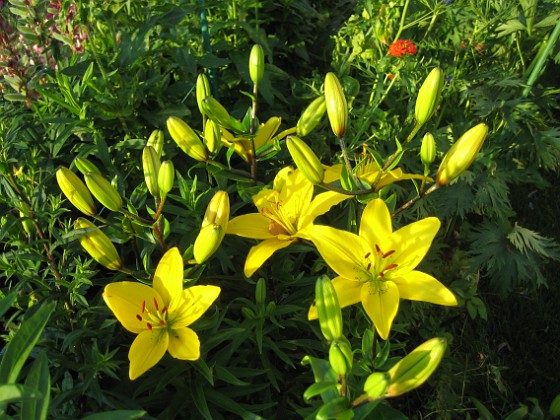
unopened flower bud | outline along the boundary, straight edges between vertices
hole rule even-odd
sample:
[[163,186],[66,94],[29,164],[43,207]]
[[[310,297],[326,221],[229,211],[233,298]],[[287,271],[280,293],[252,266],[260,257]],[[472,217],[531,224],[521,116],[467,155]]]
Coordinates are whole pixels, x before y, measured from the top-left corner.
[[348,126],[348,108],[346,99],[341,85],[338,79],[334,73],[330,72],[325,76],[324,86],[327,115],[334,133],[338,138],[342,138],[346,133]]
[[215,154],[218,152],[222,145],[221,140],[221,131],[219,126],[212,120],[208,120],[205,125],[204,130],[204,135],[203,140],[205,145],[207,149],[210,153]]
[[213,224],[221,226],[225,232],[230,214],[230,204],[229,197],[226,191],[218,190],[208,204],[202,223],[202,228],[209,225]]
[[203,110],[202,101],[207,97],[212,95],[211,91],[210,82],[206,74],[202,73],[198,75],[196,83],[196,97],[199,110],[202,114],[204,114]]
[[92,258],[100,264],[111,270],[119,270],[122,266],[122,262],[118,253],[115,247],[111,241],[101,230],[88,220],[80,218],[75,221],[75,227],[78,229],[94,229],[79,237],[79,241],[81,245]]
[[176,117],[172,116],[167,119],[167,127],[172,138],[179,147],[188,155],[194,159],[202,162],[208,160],[208,153],[204,145],[194,130],[184,121]]
[[147,142],[147,146],[149,146],[153,147],[159,158],[160,157],[161,158],[163,150],[164,140],[164,135],[162,131],[157,129],[151,133],[151,134]]
[[160,193],[158,183],[158,177],[160,169],[161,164],[160,159],[155,149],[151,146],[147,146],[143,148],[142,159],[142,163],[145,181],[149,192],[153,197],[160,197]]
[[110,210],[116,212],[121,210],[123,205],[121,196],[118,192],[104,176],[91,172],[84,176],[84,178],[88,188],[95,198],[104,206]]
[[249,71],[250,77],[252,81],[255,85],[258,85],[262,79],[264,75],[264,53],[262,48],[260,44],[255,44],[252,48],[250,55],[249,62]]
[[323,117],[326,111],[326,106],[325,97],[326,96],[322,95],[311,102],[302,114],[297,123],[297,135],[302,137],[308,135],[319,124]]
[[341,336],[338,340],[332,342],[330,346],[329,353],[329,362],[333,370],[339,375],[344,375],[348,374],[351,370],[353,362],[353,355],[350,343],[348,341],[345,337]]
[[101,175],[101,172],[97,166],[89,160],[86,158],[79,157],[75,158],[74,163],[77,169],[84,175],[90,172],[92,172],[97,173]]
[[164,198],[171,190],[173,186],[175,173],[174,166],[172,161],[165,161],[161,163],[161,165],[158,174],[158,183],[159,191],[161,198]]
[[387,372],[390,377],[390,384],[387,389],[386,396],[391,397],[399,396],[420,386],[428,379],[438,366],[445,352],[447,345],[447,341],[443,338],[436,337],[429,340],[420,345],[396,364]]
[[421,87],[418,94],[415,107],[415,117],[418,125],[423,125],[429,120],[434,113],[440,101],[442,91],[444,83],[444,76],[442,70],[438,68],[434,68],[427,77]]
[[298,168],[311,183],[315,185],[323,182],[324,174],[324,169],[318,157],[308,145],[302,140],[295,136],[291,136],[287,138],[286,142],[289,152]]
[[215,224],[210,224],[203,227],[200,232],[195,241],[193,249],[193,255],[197,264],[201,264],[207,261],[216,251],[219,247],[224,237],[225,233],[224,229],[220,226]]
[[389,375],[385,372],[374,372],[368,376],[364,385],[364,390],[368,398],[374,400],[383,396],[387,390],[390,380]]
[[436,155],[436,144],[434,136],[430,133],[426,133],[422,140],[420,152],[421,161],[426,168],[430,166],[434,162]]
[[90,192],[84,183],[80,178],[66,167],[61,167],[56,173],[57,181],[61,190],[70,202],[80,211],[86,215],[93,216],[97,213],[96,207]]
[[480,123],[463,134],[453,145],[444,157],[439,167],[436,179],[438,185],[442,186],[447,184],[459,176],[463,172],[470,167],[478,154],[488,134],[489,129],[486,124]]
[[315,287],[315,303],[318,315],[321,331],[323,335],[328,341],[337,340],[342,336],[342,317],[341,310],[336,292],[329,278],[325,274],[317,279]]
[[215,122],[219,125],[227,129],[233,129],[232,118],[227,111],[219,101],[212,97],[208,95],[202,102],[202,106],[203,112],[207,117]]

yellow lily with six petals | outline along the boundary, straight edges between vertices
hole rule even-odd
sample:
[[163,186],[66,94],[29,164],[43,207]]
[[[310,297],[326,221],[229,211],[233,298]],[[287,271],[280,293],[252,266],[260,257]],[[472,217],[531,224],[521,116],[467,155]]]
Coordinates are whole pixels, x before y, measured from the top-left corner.
[[109,284],[104,288],[103,299],[125,329],[138,335],[131,345],[128,356],[130,361],[129,378],[134,380],[158,363],[167,350],[173,358],[184,360],[197,360],[200,356],[200,342],[196,333],[188,327],[202,315],[220,294],[220,287],[209,285],[205,286],[197,285],[183,290],[183,260],[177,248],[172,248],[163,255],[156,269],[152,287],[136,282],[118,282]]
[[[390,212],[382,199],[374,199],[368,203],[364,210],[360,226],[359,235],[326,226],[310,226],[307,233],[326,262],[339,276],[332,280],[341,308],[360,302],[382,338],[387,339],[401,299],[420,301],[449,306],[457,305],[456,297],[441,283],[430,275],[415,269],[426,254],[440,226],[440,221],[433,216],[412,223],[393,232]],[[310,320],[317,318],[317,308],[312,304],[308,316]]]
[[350,197],[349,196],[332,191],[320,193],[313,199],[313,186],[299,170],[287,167],[281,170],[274,179],[273,189],[264,189],[253,197],[253,201],[259,212],[235,217],[228,223],[226,233],[264,241],[252,247],[246,259],[244,273],[248,278],[277,250],[287,247],[300,239],[308,239],[305,232],[306,228],[312,224],[315,218],[325,213],[333,206]]

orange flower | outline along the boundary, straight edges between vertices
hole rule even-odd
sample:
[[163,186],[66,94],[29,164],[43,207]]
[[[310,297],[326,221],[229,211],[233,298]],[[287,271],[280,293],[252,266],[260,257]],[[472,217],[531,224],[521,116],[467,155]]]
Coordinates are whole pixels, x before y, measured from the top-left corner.
[[396,57],[401,57],[406,54],[412,55],[416,54],[417,48],[415,44],[411,41],[407,40],[398,40],[389,45],[388,55]]

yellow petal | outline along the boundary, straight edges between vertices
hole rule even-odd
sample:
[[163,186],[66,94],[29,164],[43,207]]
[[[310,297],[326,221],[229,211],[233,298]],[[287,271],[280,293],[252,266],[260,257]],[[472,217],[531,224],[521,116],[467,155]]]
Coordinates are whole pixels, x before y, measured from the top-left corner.
[[200,342],[196,333],[192,330],[190,328],[184,327],[185,328],[173,329],[169,332],[169,342],[168,351],[172,357],[183,360],[197,360],[200,356]]
[[391,250],[387,248],[392,244],[388,241],[392,233],[392,223],[390,214],[386,203],[381,199],[374,199],[367,204],[363,212],[360,225],[360,230],[359,235],[366,240],[374,250],[376,243],[384,253]]
[[258,268],[275,252],[280,249],[287,247],[293,243],[297,239],[281,240],[275,238],[265,240],[259,244],[251,248],[245,262],[244,273],[246,277],[251,277]]
[[448,306],[456,306],[458,303],[454,294],[435,278],[425,273],[418,271],[413,271],[402,277],[390,278],[397,284],[401,298],[410,300],[421,301]]
[[303,213],[298,221],[298,230],[302,229],[313,222],[315,218],[329,211],[331,207],[341,202],[350,197],[350,196],[330,191],[318,194],[308,206],[303,209]]
[[440,226],[440,220],[434,217],[429,217],[410,224],[405,226],[393,233],[390,238],[392,243],[391,248],[395,250],[393,257],[393,261],[397,261],[398,267],[395,271],[395,273],[403,271],[413,270],[425,256]]
[[323,181],[325,184],[329,184],[339,180],[341,176],[342,168],[342,164],[336,164],[332,166],[326,166],[325,164],[324,171],[324,176]]
[[137,378],[159,362],[165,353],[168,347],[169,339],[168,332],[164,329],[154,329],[145,331],[138,335],[131,346],[128,357],[130,362],[129,376],[132,381]]
[[183,288],[183,260],[178,248],[175,247],[170,249],[164,254],[159,263],[154,274],[153,287],[161,296],[163,300],[164,306],[169,306],[174,297],[181,295]]
[[137,334],[147,329],[146,321],[142,319],[137,318],[142,316],[142,308],[144,304],[152,305],[155,299],[161,305],[163,302],[162,298],[158,292],[149,286],[135,282],[117,282],[106,285],[103,294],[103,298],[107,305],[113,312],[115,316],[123,326],[129,331]]
[[227,225],[226,232],[228,234],[234,234],[243,237],[257,239],[265,239],[274,238],[275,236],[269,232],[270,220],[258,213],[253,213],[244,215],[238,216],[229,221]]
[[[364,285],[363,283],[346,279],[342,277],[336,277],[331,281],[335,289],[339,304],[341,308],[355,304],[361,301],[361,290]],[[318,318],[317,309],[315,303],[313,303],[310,308],[308,314],[308,319],[313,320]]]
[[305,234],[311,239],[323,258],[334,271],[339,275],[349,280],[358,281],[366,281],[371,277],[367,269],[365,256],[372,253],[371,247],[360,237],[352,233],[327,226],[311,225],[306,229]]
[[280,192],[279,200],[283,207],[284,214],[295,215],[301,215],[304,208],[312,201],[313,193],[313,185],[300,170],[295,170],[287,177],[285,186]]
[[173,300],[169,309],[170,322],[173,328],[180,329],[189,325],[196,321],[209,308],[219,295],[221,290],[220,287],[209,285],[195,285],[183,291],[181,299],[177,299]]
[[381,338],[385,340],[388,338],[393,321],[397,313],[399,305],[399,291],[396,284],[390,281],[386,281],[381,284],[377,284],[372,282],[365,284],[361,291],[363,305],[367,314],[373,322]]

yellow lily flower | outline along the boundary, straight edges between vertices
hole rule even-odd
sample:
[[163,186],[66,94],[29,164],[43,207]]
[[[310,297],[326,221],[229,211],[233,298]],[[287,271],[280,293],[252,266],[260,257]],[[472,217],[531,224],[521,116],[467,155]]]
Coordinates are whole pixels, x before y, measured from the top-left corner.
[[152,287],[136,282],[118,282],[109,284],[104,288],[103,299],[125,329],[138,335],[133,342],[129,351],[129,378],[134,380],[158,363],[167,350],[172,357],[183,360],[197,360],[200,356],[200,344],[197,334],[188,327],[204,313],[220,294],[220,288],[216,286],[203,286],[197,285],[183,290],[183,260],[177,248],[172,248],[163,255],[156,269]]
[[[313,226],[308,229],[308,234],[323,258],[339,276],[332,280],[341,308],[360,302],[382,338],[387,339],[401,299],[420,301],[449,306],[457,305],[456,296],[430,274],[414,270],[426,254],[440,226],[440,221],[434,217],[429,217],[410,224],[393,232],[390,213],[384,201],[380,199],[373,199],[365,207],[361,221],[359,235],[326,226]],[[312,304],[308,316],[310,320],[317,319],[317,307]]]
[[274,179],[273,189],[264,189],[253,197],[253,201],[259,212],[238,216],[228,222],[226,233],[264,241],[252,247],[246,259],[244,270],[245,276],[250,277],[277,250],[287,247],[301,238],[307,239],[305,231],[313,222],[315,218],[325,213],[333,206],[350,197],[336,192],[328,192],[320,193],[313,200],[313,186],[299,170],[287,167],[281,170]]
[[[255,151],[266,145],[271,144],[276,135],[281,123],[281,117],[271,117],[264,123],[259,126],[253,140]],[[222,135],[221,139],[223,144],[229,147],[233,144],[235,152],[239,154],[246,162],[250,162],[253,152],[250,139],[246,136],[240,136],[236,137],[230,132],[223,128],[222,129]],[[281,140],[284,136],[283,136],[278,138]]]

